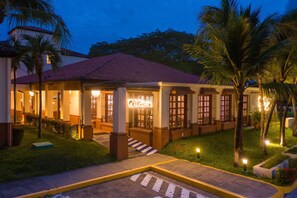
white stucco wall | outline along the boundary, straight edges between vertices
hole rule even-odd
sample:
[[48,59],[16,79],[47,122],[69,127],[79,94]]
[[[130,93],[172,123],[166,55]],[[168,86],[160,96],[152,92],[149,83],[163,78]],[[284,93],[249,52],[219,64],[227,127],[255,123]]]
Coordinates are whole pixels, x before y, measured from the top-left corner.
[[7,123],[11,122],[10,112],[11,110],[11,94],[10,87],[11,81],[10,77],[11,69],[11,60],[7,58],[0,58],[0,103],[0,123]]

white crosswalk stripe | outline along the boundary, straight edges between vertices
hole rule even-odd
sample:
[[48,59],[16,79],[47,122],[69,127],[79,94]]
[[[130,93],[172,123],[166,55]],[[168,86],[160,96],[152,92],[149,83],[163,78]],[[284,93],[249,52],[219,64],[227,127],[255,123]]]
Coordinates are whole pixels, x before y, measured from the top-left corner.
[[159,192],[163,183],[163,180],[158,178],[157,179],[152,189],[153,191],[158,192]]
[[127,144],[130,145],[137,142],[137,140],[134,140],[130,142]]
[[184,188],[182,188],[181,197],[182,198],[189,198],[190,192],[190,191]]
[[146,175],[141,183],[142,186],[147,186],[147,185],[151,179],[153,177],[150,175]]
[[174,192],[176,187],[174,184],[170,183],[168,186],[167,190],[165,194],[167,197],[172,198],[174,196]]
[[151,155],[157,152],[157,150],[155,149],[150,152],[146,154],[148,155]]
[[138,178],[140,175],[141,174],[137,174],[132,176],[131,177],[130,179],[135,182]]
[[143,148],[147,146],[148,145],[144,144],[140,146],[135,149],[139,149],[138,150]]
[[143,143],[139,142],[130,146],[134,147],[132,148],[134,148],[142,144]]

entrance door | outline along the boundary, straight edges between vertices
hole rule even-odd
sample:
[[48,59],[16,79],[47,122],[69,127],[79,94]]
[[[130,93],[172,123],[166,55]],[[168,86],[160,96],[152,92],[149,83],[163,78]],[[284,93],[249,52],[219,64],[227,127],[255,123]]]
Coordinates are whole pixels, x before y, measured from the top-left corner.
[[249,96],[245,95],[243,97],[243,123],[244,125],[248,125],[249,124],[248,121],[249,123],[248,108],[248,97]]

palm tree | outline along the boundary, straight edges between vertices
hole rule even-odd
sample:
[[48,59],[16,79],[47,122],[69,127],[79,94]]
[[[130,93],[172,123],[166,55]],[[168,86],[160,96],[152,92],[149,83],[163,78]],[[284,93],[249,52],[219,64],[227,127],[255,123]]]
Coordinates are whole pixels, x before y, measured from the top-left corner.
[[17,52],[18,52],[16,56],[12,58],[11,64],[13,71],[13,81],[14,99],[14,124],[16,124],[17,118],[16,113],[17,115],[16,104],[16,99],[17,95],[16,88],[16,75],[17,71],[19,68],[23,58],[25,52],[23,47],[20,43],[19,41],[14,38],[9,39],[13,42],[13,46]]
[[234,130],[234,161],[233,165],[236,167],[240,165],[240,160],[243,154],[243,143],[242,139],[243,133],[243,95],[244,91],[247,87],[247,83],[257,75],[263,71],[262,65],[266,65],[271,56],[280,48],[281,42],[277,46],[269,47],[268,43],[271,29],[274,22],[272,15],[267,17],[261,22],[259,19],[260,9],[253,11],[250,7],[238,9],[236,0],[221,0],[221,7],[206,7],[200,17],[203,27],[198,37],[199,39],[195,46],[189,47],[188,50],[204,67],[204,76],[210,79],[213,83],[228,84],[232,84],[235,90],[235,94],[237,103],[236,110],[236,126]]
[[54,40],[57,42],[63,41],[65,43],[69,42],[71,38],[70,32],[66,25],[61,17],[55,14],[54,8],[50,0],[0,0],[0,26],[6,19],[10,26],[15,25],[23,25],[35,23],[38,26],[50,27],[54,33]]
[[44,36],[40,34],[35,37],[28,35],[22,35],[23,39],[25,40],[27,44],[25,47],[26,53],[24,57],[24,62],[27,67],[29,72],[34,73],[38,76],[39,88],[39,109],[38,130],[38,138],[41,138],[42,134],[41,130],[42,108],[42,76],[45,63],[45,62],[44,58],[45,54],[49,57],[51,64],[53,70],[56,70],[61,60],[60,56],[57,50],[52,42],[44,38]]

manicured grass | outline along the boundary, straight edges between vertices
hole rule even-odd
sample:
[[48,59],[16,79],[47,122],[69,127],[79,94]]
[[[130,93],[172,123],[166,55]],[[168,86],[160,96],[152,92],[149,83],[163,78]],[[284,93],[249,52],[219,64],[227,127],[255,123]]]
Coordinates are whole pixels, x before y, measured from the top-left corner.
[[[236,168],[233,167],[233,150],[234,134],[234,130],[229,130],[216,133],[193,137],[188,138],[175,141],[168,144],[161,152],[161,153],[173,156],[179,158],[207,165],[235,173],[243,174],[242,167]],[[286,149],[278,145],[279,139],[279,125],[276,123],[272,123],[269,131],[268,138],[270,140],[271,144],[267,146],[268,152],[268,156],[263,155],[259,145],[259,130],[253,129],[244,129],[243,139],[244,149],[244,154],[248,161],[248,172],[247,176],[255,177],[252,173],[252,167],[270,157],[280,153]],[[288,146],[290,147],[297,144],[297,138],[292,136],[292,130],[288,129],[286,133],[286,138]],[[195,149],[198,146],[201,150],[201,159],[197,159]]]
[[266,159],[265,165],[264,163],[261,167],[269,169],[279,164],[285,160],[289,158],[289,156],[286,156],[279,154],[277,155],[276,155],[272,157],[267,160]]
[[[0,150],[0,182],[4,182],[8,181],[36,176],[52,174],[88,166],[102,164],[113,160],[109,155],[109,150],[92,141],[74,140],[69,140],[50,134],[43,132],[43,139],[37,139],[37,132],[36,128],[29,127],[25,127],[25,134],[21,145],[17,147],[13,147],[6,150]],[[53,148],[42,150],[33,150],[31,147],[33,142],[42,142],[44,141],[48,141],[54,144]]]

